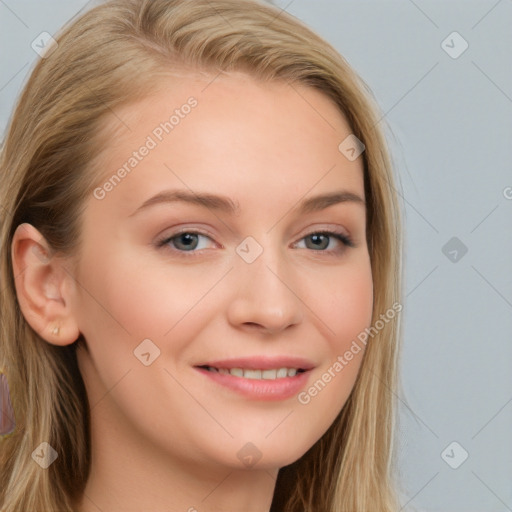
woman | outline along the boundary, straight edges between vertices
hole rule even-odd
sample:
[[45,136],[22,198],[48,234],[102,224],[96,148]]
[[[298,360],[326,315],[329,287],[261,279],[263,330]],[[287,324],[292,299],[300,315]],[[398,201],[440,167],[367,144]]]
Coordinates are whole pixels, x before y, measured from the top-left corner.
[[252,1],[114,0],[92,9],[59,34],[33,72],[17,104],[2,151],[1,172],[2,324],[0,364],[5,366],[17,429],[1,441],[0,511],[248,510],[253,511],[397,511],[392,467],[400,308],[400,220],[391,167],[375,108],[363,82],[332,47],[291,16],[267,4]]

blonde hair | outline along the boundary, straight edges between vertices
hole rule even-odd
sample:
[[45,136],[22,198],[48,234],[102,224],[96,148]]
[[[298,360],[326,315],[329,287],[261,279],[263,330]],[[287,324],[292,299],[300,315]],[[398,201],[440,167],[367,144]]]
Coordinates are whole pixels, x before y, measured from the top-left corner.
[[[18,305],[10,251],[16,226],[27,221],[39,230],[54,251],[69,255],[80,253],[80,221],[85,201],[94,187],[93,161],[109,141],[97,136],[105,121],[119,106],[150,93],[157,76],[185,69],[211,73],[241,71],[257,79],[282,81],[314,87],[332,100],[347,119],[355,136],[364,143],[363,161],[367,214],[367,236],[374,286],[373,325],[387,309],[401,301],[401,222],[391,163],[370,90],[333,47],[292,16],[274,6],[253,0],[113,0],[91,9],[55,37],[58,47],[37,63],[17,103],[2,149],[0,164],[0,268],[1,276],[0,367],[5,367],[16,421],[15,431],[0,441],[0,512],[68,512],[84,490],[90,467],[89,413],[85,387],[76,362],[75,347],[84,341],[82,334],[74,344],[60,348],[45,341],[29,327]],[[369,340],[360,370],[350,397],[332,426],[304,456],[279,472],[271,511],[284,512],[394,512],[398,509],[394,471],[394,443],[400,322],[395,318]],[[43,470],[30,456],[41,442],[47,442],[58,451],[58,460]]]

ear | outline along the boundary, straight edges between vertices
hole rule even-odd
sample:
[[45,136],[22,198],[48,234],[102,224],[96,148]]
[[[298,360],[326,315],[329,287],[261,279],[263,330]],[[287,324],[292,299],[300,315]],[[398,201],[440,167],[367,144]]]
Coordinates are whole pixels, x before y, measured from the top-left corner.
[[14,234],[11,249],[14,277],[18,301],[22,312],[29,325],[44,339],[50,343],[57,345],[67,345],[76,341],[80,334],[76,321],[72,313],[72,295],[75,289],[75,281],[64,265],[66,261],[53,255],[47,242],[40,232],[30,224],[24,223],[18,226]]

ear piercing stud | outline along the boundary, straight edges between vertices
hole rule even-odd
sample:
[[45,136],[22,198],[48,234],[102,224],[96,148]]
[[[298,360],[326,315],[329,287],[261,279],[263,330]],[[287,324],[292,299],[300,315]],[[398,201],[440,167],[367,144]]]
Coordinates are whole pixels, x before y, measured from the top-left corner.
[[53,335],[57,335],[59,334],[59,330],[60,330],[58,326],[54,326],[54,327],[51,332],[52,332]]

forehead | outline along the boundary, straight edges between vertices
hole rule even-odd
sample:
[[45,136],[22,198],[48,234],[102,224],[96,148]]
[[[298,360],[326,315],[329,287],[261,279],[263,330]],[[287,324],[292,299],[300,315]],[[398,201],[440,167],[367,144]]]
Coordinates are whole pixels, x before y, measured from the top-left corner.
[[173,77],[159,82],[150,95],[116,110],[106,121],[103,134],[105,149],[98,157],[101,178],[97,181],[100,186],[111,182],[107,198],[111,204],[116,201],[126,206],[167,188],[181,188],[220,191],[238,196],[241,204],[244,196],[253,197],[264,191],[260,199],[274,199],[285,192],[287,196],[302,195],[315,186],[323,191],[343,185],[364,197],[362,158],[350,162],[338,149],[339,144],[351,133],[351,128],[333,101],[320,91],[306,85],[259,81],[242,73],[207,77],[196,75]]

